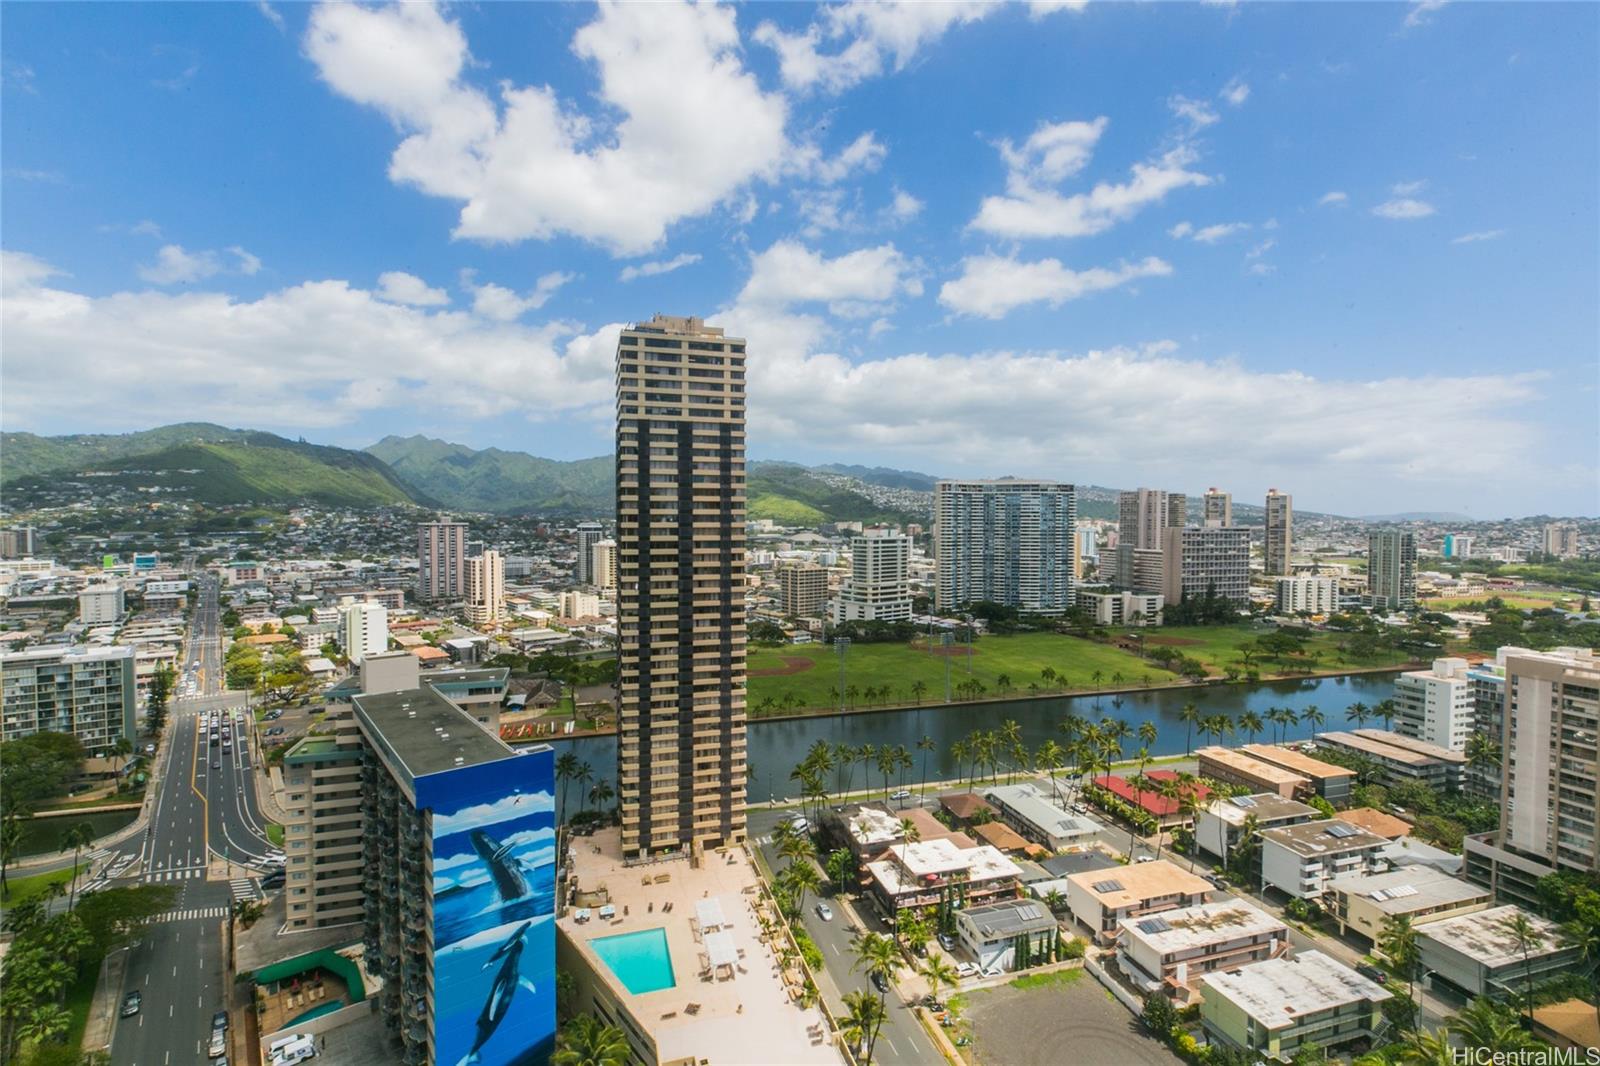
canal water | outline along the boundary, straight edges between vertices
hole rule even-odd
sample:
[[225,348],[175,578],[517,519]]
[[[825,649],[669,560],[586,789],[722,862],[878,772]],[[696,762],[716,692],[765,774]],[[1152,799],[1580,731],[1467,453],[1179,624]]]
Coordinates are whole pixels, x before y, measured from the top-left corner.
[[[1154,756],[1177,755],[1186,751],[1188,725],[1179,718],[1183,705],[1194,701],[1202,716],[1224,714],[1235,720],[1248,710],[1264,717],[1271,707],[1287,707],[1299,712],[1315,704],[1326,718],[1318,732],[1355,728],[1346,718],[1346,709],[1357,701],[1370,706],[1393,696],[1395,672],[1243,685],[1214,685],[1121,694],[929,707],[893,711],[771,720],[751,719],[747,731],[750,776],[747,799],[754,803],[798,795],[789,774],[817,738],[833,744],[904,746],[917,762],[904,778],[911,786],[921,779],[924,753],[915,746],[922,736],[932,737],[937,747],[926,755],[928,780],[947,780],[959,776],[949,746],[976,730],[998,728],[1006,719],[1017,721],[1024,742],[1032,753],[1047,739],[1063,740],[1057,726],[1068,710],[1091,723],[1107,717],[1127,721],[1135,730],[1144,721],[1154,722],[1159,732],[1149,751]],[[595,779],[615,783],[616,737],[597,736],[557,742],[558,755],[569,749],[590,767]],[[1287,739],[1308,739],[1311,726],[1303,722],[1287,730]],[[1131,757],[1140,746],[1136,735],[1124,739],[1124,758]],[[1271,741],[1279,729],[1268,722],[1256,741]],[[852,788],[863,787],[862,766],[856,764]],[[1246,735],[1239,733],[1222,738],[1228,744],[1246,743]],[[579,786],[574,784],[569,803],[577,808]],[[1195,746],[1206,742],[1195,734]],[[873,781],[882,781],[874,769]]]

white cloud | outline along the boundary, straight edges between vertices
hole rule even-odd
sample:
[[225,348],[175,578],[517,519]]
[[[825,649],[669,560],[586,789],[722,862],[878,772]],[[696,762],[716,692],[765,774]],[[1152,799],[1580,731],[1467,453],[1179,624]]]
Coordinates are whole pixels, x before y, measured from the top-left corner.
[[1276,273],[1276,266],[1265,262],[1257,261],[1250,263],[1246,271],[1253,276],[1266,276]]
[[[839,92],[885,71],[903,69],[919,50],[939,39],[951,26],[981,20],[999,7],[979,0],[954,0],[942,3],[926,3],[915,0],[852,0],[846,3],[825,7],[821,18],[799,33],[789,33],[768,22],[760,24],[753,35],[754,40],[776,51],[782,79],[791,90]],[[821,50],[825,43],[838,49],[827,53]]]
[[1168,229],[1168,235],[1176,239],[1189,238],[1198,243],[1213,244],[1232,236],[1250,230],[1253,225],[1245,222],[1220,223],[1198,228],[1188,221],[1182,221]]
[[1012,189],[1010,195],[985,197],[971,227],[995,235],[1016,238],[1089,236],[1103,232],[1181,187],[1211,185],[1212,177],[1188,168],[1198,159],[1193,149],[1181,144],[1153,160],[1133,165],[1130,179],[1122,183],[1098,183],[1088,192],[1065,196],[1054,190],[1036,188]]
[[0,331],[6,339],[6,388],[0,398],[0,421],[9,426],[81,425],[86,405],[118,405],[117,422],[124,428],[168,423],[199,409],[227,424],[297,429],[345,425],[374,409],[413,406],[471,420],[518,412],[534,419],[611,411],[614,352],[620,323],[585,333],[565,321],[529,326],[445,309],[433,310],[397,304],[341,280],[306,281],[246,301],[223,293],[141,291],[90,297],[59,286],[49,265],[27,254],[5,252],[0,270],[6,293],[0,304]]
[[154,284],[164,285],[194,282],[218,274],[223,268],[217,253],[210,251],[188,252],[178,244],[168,244],[159,249],[156,263],[138,267],[137,273],[139,277]]
[[628,282],[643,277],[656,276],[669,273],[690,265],[700,262],[702,257],[696,253],[683,253],[669,260],[661,261],[647,262],[634,266],[630,265],[622,270],[619,276],[619,281]]
[[925,205],[923,201],[912,195],[896,188],[891,207],[891,213],[897,221],[908,221],[916,217],[923,209]]
[[1219,92],[1219,96],[1229,104],[1235,107],[1241,106],[1248,100],[1251,91],[1250,86],[1240,78],[1235,77]]
[[1169,109],[1178,117],[1188,121],[1193,129],[1200,129],[1215,123],[1220,120],[1217,113],[1207,102],[1189,99],[1181,95],[1175,95],[1168,100]]
[[1404,22],[1405,28],[1415,28],[1429,23],[1433,14],[1444,7],[1448,0],[1415,0],[1409,9]]
[[1277,244],[1276,239],[1269,238],[1251,247],[1246,253],[1246,260],[1252,260],[1258,259],[1274,248]]
[[825,184],[837,183],[856,171],[872,172],[877,170],[888,152],[870,131],[862,134],[832,159],[822,158],[819,152],[802,150],[800,158],[808,161],[801,168],[817,180]]
[[1181,221],[1168,229],[1168,235],[1176,239],[1181,239],[1190,235],[1194,230],[1193,225],[1187,221]]
[[260,258],[239,246],[230,246],[227,250],[237,258],[238,262],[237,271],[246,276],[254,276],[260,271],[262,264]]
[[1140,278],[1168,276],[1172,266],[1157,257],[1149,257],[1138,263],[1124,263],[1113,269],[1097,267],[1082,271],[1072,271],[1053,258],[1029,263],[994,255],[983,255],[964,259],[962,276],[945,283],[938,294],[940,303],[958,313],[998,319],[1017,307],[1042,301],[1054,307],[1099,291],[1115,288]]
[[143,220],[133,225],[129,230],[130,234],[149,236],[160,238],[161,234],[161,229],[158,224],[150,220]]
[[885,303],[902,294],[917,295],[923,290],[914,264],[891,244],[857,250],[830,260],[795,241],[782,239],[754,257],[751,274],[735,303],[743,309],[782,309],[798,303],[825,303],[836,313],[853,311],[860,305]]
[[1470,232],[1452,239],[1452,244],[1463,244],[1494,240],[1504,236],[1508,230],[1502,229],[1493,229],[1493,230]]
[[1319,206],[1337,205],[1342,206],[1348,203],[1348,194],[1342,191],[1330,191],[1322,196],[1318,202]]
[[17,168],[7,168],[4,172],[5,177],[32,182],[51,184],[63,184],[67,181],[65,175],[58,171],[43,169]]
[[257,0],[256,6],[258,11],[277,29],[282,33],[285,29],[285,22],[281,14],[266,0]]
[[1392,193],[1398,197],[1412,196],[1426,187],[1428,183],[1426,179],[1396,183],[1391,188]]
[[552,272],[541,276],[532,290],[525,295],[520,295],[508,288],[492,283],[477,285],[472,283],[470,273],[463,277],[463,283],[474,295],[473,310],[475,314],[501,322],[512,322],[527,312],[543,307],[557,290],[575,278],[574,273]]
[[1016,146],[1009,140],[1003,140],[996,146],[1008,169],[1008,188],[1015,193],[1022,194],[1041,184],[1056,184],[1081,172],[1091,160],[1094,149],[1110,121],[1102,115],[1092,121],[1068,121],[1057,123],[1041,123],[1022,145]]
[[378,289],[375,295],[388,302],[421,307],[447,305],[451,297],[442,289],[428,286],[423,280],[409,273],[400,271],[389,271],[380,275]]
[[600,3],[595,19],[576,33],[571,47],[598,74],[598,105],[589,117],[546,86],[500,85],[496,101],[463,78],[473,61],[460,25],[429,5],[403,4],[381,9],[330,3],[314,8],[304,40],[306,51],[334,92],[382,112],[404,136],[390,163],[390,179],[462,203],[456,236],[489,241],[515,241],[569,234],[629,255],[644,252],[661,242],[669,226],[682,219],[701,216],[730,201],[750,182],[772,176],[790,163],[786,102],[780,93],[765,93],[740,61],[735,11],[724,5]]
[[1089,0],[1029,0],[1029,8],[1030,16],[1037,19],[1061,11],[1080,12],[1087,9]]
[[1372,208],[1372,213],[1380,217],[1395,220],[1415,220],[1433,215],[1436,209],[1430,203],[1412,198],[1398,197],[1380,204]]

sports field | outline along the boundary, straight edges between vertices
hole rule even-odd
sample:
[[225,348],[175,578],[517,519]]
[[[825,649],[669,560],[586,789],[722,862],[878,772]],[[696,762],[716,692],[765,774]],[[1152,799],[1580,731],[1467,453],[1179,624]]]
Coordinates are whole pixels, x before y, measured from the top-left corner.
[[1470,603],[1482,603],[1492,598],[1497,598],[1510,608],[1523,609],[1537,609],[1555,607],[1578,611],[1584,598],[1579,594],[1563,593],[1555,590],[1524,589],[1505,592],[1491,590],[1469,596],[1423,598],[1422,604],[1431,610],[1448,611]]
[[[967,645],[956,645],[947,651],[922,644],[853,644],[845,657],[843,687],[857,689],[851,705],[858,707],[945,702],[947,672],[952,699],[964,698],[962,683],[972,680],[985,686],[979,696],[1028,695],[1031,691],[1054,692],[1137,687],[1175,682],[1179,676],[1130,650],[1058,633],[981,637],[968,653]],[[817,645],[752,648],[749,655],[748,708],[756,715],[839,705],[840,660],[832,646]],[[1162,644],[1206,664],[1213,676],[1240,662],[1240,648],[1272,630],[1268,626],[1150,628],[1144,631],[1147,654]],[[1319,635],[1308,644],[1318,659],[1308,664],[1319,671],[1392,665],[1405,657],[1390,652],[1366,661],[1347,656],[1340,662],[1333,636]],[[1274,676],[1281,667],[1268,659],[1254,664],[1264,678]],[[1052,680],[1042,675],[1046,667],[1055,673]]]

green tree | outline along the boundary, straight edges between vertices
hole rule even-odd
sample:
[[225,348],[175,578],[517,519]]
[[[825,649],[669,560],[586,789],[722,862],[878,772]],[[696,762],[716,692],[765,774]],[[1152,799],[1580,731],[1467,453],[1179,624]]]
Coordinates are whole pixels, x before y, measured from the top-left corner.
[[1314,703],[1302,710],[1300,714],[1300,721],[1311,723],[1311,740],[1315,742],[1317,729],[1326,722],[1326,717]]
[[1253,711],[1246,711],[1240,716],[1238,724],[1240,729],[1245,732],[1249,743],[1254,744],[1256,735],[1264,729],[1265,725],[1260,715]]
[[168,704],[171,694],[175,673],[171,666],[162,663],[156,669],[147,686],[146,728],[149,733],[159,735],[164,727]]
[[62,850],[72,849],[74,854],[73,873],[71,880],[71,891],[68,910],[72,911],[75,900],[76,884],[78,877],[82,850],[92,844],[95,838],[93,824],[88,822],[81,822],[72,826],[62,835]]
[[7,880],[7,870],[17,857],[26,834],[26,827],[22,818],[16,811],[6,811],[0,818],[0,897],[8,896],[9,886]]
[[567,794],[572,781],[576,778],[581,764],[575,753],[569,749],[556,759],[554,768],[556,777],[561,783],[561,795],[560,808],[564,820],[568,808],[567,803]]
[[1546,936],[1524,911],[1519,910],[1502,923],[1502,927],[1515,943],[1524,961],[1526,1027],[1532,1028],[1533,997],[1533,975],[1531,967],[1531,954],[1536,949],[1543,948]]
[[849,849],[839,848],[829,853],[825,865],[830,880],[836,887],[837,892],[845,892],[847,880],[855,871],[855,861]]
[[870,1063],[879,1030],[886,1016],[886,1010],[882,1002],[865,989],[847,992],[843,997],[845,1012],[841,1020],[843,1032],[852,1049],[853,1056]]
[[1486,1049],[1491,1052],[1509,1055],[1518,1051],[1531,1050],[1539,1045],[1520,1024],[1515,1011],[1484,997],[1478,997],[1449,1021],[1446,1027],[1449,1032],[1460,1039],[1465,1047]]
[[1194,727],[1201,717],[1198,707],[1192,701],[1184,704],[1180,711],[1179,718],[1187,725],[1186,742],[1186,755],[1192,755],[1193,751],[1192,739]]
[[922,961],[916,972],[927,981],[931,994],[936,1002],[940,999],[940,990],[946,988],[955,989],[959,984],[959,977],[954,966],[940,954],[932,954]]
[[576,1016],[563,1026],[557,1036],[556,1049],[551,1059],[553,1066],[626,1066],[632,1056],[625,1033],[621,1029],[604,1024],[592,1014],[585,1013]]
[[1414,982],[1420,959],[1420,952],[1416,931],[1408,915],[1391,915],[1385,919],[1376,944],[1397,973],[1405,977],[1407,984],[1407,996],[1414,1000]]
[[77,904],[72,916],[80,925],[94,954],[103,956],[140,938],[153,920],[171,910],[176,904],[178,893],[177,886],[163,884],[110,888],[90,894]]

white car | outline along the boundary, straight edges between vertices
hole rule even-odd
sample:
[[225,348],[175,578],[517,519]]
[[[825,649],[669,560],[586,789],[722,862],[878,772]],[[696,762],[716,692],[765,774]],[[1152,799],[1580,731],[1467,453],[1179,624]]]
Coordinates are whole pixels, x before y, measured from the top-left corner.
[[815,909],[816,913],[821,920],[826,921],[832,921],[834,914],[832,908],[825,902],[818,902]]
[[909,790],[902,789],[891,794],[889,798],[892,800],[902,800],[910,798],[912,794]]
[[978,968],[972,963],[962,962],[957,965],[956,970],[959,978],[967,978],[978,974]]

